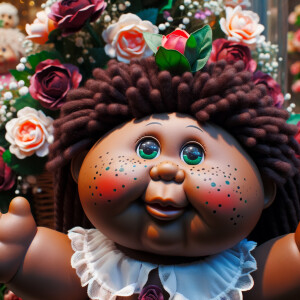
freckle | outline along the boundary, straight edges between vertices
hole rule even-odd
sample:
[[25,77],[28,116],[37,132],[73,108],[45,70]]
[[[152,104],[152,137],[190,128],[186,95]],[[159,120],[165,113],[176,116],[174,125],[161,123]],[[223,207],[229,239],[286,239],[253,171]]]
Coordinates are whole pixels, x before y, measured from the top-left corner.
[[117,169],[114,170],[117,171]]
[[118,175],[119,174],[115,174],[116,178]]
[[91,188],[91,186],[88,187]]
[[212,187],[215,187],[216,185],[215,181],[214,183],[213,181],[211,184]]
[[100,176],[102,176],[101,172],[99,175]]
[[93,166],[96,168],[97,168],[97,165]]
[[122,185],[122,188],[125,188],[125,185]]
[[137,180],[137,178],[134,178],[134,180]]
[[99,196],[101,197],[102,195],[100,192]]
[[242,198],[240,198],[240,201],[242,201]]
[[104,170],[109,170],[111,168],[109,167],[108,167]]
[[199,172],[201,170],[198,169],[197,171]]
[[114,192],[116,192],[116,189],[113,189]]
[[207,179],[204,179],[205,182]]
[[216,210],[214,210],[213,213],[216,214]]
[[222,207],[221,203],[220,205],[219,203],[219,207]]
[[96,174],[100,173],[98,172],[97,170]]
[[124,171],[124,168],[120,168],[119,171],[122,172]]
[[95,201],[94,203],[95,207],[97,205]]
[[220,191],[220,189],[217,189],[217,191]]
[[208,202],[208,201],[206,201],[205,203],[207,206]]
[[127,173],[124,174],[127,175]]
[[96,178],[97,177],[94,177],[94,181]]
[[225,181],[225,182],[228,186],[230,183],[229,181]]
[[94,196],[94,193],[92,193],[92,196]]
[[136,167],[136,165],[133,165],[133,167]]
[[202,170],[205,170],[205,168],[202,168]]
[[226,195],[229,197],[230,197],[230,194]]
[[97,185],[95,188],[98,189]]
[[227,177],[225,174],[224,177]]
[[247,203],[247,200],[245,200],[245,203]]
[[109,154],[109,152],[105,153],[108,154]]
[[237,171],[237,168],[235,168],[235,171]]
[[112,200],[107,200],[108,203],[112,202],[110,201]]
[[246,178],[244,178],[244,181],[246,181]]
[[237,186],[237,189],[240,189],[240,186]]
[[235,176],[233,179],[236,180]]
[[206,175],[206,173],[203,174]]
[[237,225],[237,223],[232,224],[235,225]]
[[233,208],[233,211],[236,211],[236,208]]
[[231,216],[230,220],[232,221],[233,219]]
[[230,165],[227,166],[230,167]]
[[102,158],[102,156],[99,156],[99,158]]
[[148,165],[144,165],[145,169],[147,166]]
[[197,189],[199,189],[199,186],[197,186]]
[[194,175],[194,173],[191,173],[191,175]]
[[238,214],[237,217],[238,218],[241,216]]

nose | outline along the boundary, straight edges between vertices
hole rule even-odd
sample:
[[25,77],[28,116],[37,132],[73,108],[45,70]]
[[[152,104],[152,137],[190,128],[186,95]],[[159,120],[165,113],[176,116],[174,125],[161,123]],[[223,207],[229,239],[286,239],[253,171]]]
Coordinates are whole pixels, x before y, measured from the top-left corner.
[[185,178],[185,174],[183,170],[181,169],[175,164],[171,162],[166,161],[160,163],[156,166],[153,167],[150,171],[150,175],[153,180],[158,181],[156,180],[174,181],[177,183],[181,183],[183,182]]

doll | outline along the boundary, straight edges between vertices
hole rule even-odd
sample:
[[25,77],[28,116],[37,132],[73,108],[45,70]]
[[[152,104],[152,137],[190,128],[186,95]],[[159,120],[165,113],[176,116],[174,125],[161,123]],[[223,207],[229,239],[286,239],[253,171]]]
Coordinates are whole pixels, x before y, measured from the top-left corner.
[[9,3],[4,2],[0,3],[0,19],[2,22],[2,27],[6,29],[11,28],[16,28],[19,22],[18,11],[16,7]]
[[13,79],[9,72],[10,69],[14,69],[19,62],[20,58],[24,55],[24,50],[22,46],[22,42],[25,36],[17,29],[8,29],[0,28],[0,46],[1,44],[0,51],[0,83],[3,85],[7,84]]
[[55,172],[56,224],[58,230],[67,234],[45,228],[36,228],[26,199],[18,197],[12,201],[9,212],[0,217],[0,282],[5,282],[10,289],[23,299],[151,299],[289,299],[300,299],[300,230],[296,228],[299,221],[299,162],[295,155],[300,149],[293,136],[298,128],[286,123],[288,112],[275,107],[264,85],[252,83],[252,74],[245,71],[242,61],[229,65],[224,61],[210,64],[194,75],[187,72],[180,76],[173,76],[167,71],[159,72],[153,57],[127,64],[110,61],[106,70],[94,69],[94,78],[87,81],[84,87],[71,91],[62,109],[60,118],[55,121],[55,140],[50,150],[51,158],[47,167]]

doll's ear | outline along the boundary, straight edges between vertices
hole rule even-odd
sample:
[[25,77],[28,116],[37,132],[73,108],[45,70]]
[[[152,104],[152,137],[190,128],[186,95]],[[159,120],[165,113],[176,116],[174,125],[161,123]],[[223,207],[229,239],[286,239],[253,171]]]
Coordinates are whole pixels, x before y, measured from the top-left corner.
[[273,202],[275,198],[277,190],[277,188],[275,182],[271,179],[264,176],[262,176],[262,178],[264,189],[264,209],[268,208]]
[[73,178],[76,183],[78,183],[78,178],[80,169],[84,159],[86,156],[88,152],[89,151],[82,151],[73,158],[71,162],[71,173]]

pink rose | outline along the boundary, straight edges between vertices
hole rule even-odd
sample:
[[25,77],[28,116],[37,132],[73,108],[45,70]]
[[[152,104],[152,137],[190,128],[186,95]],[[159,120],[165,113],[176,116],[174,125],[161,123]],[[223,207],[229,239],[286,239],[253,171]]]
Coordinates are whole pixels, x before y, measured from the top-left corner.
[[161,288],[155,285],[150,285],[143,288],[143,289],[140,294],[138,298],[138,300],[164,300],[164,297]]
[[300,80],[297,80],[293,83],[292,87],[291,87],[293,92],[296,93],[300,93]]
[[281,87],[280,86],[271,76],[260,71],[258,71],[254,73],[253,78],[255,84],[263,84],[267,87],[268,91],[268,94],[272,97],[274,102],[274,106],[281,108],[283,104],[284,100],[284,97],[281,91]]
[[48,16],[49,18],[58,23],[58,27],[62,30],[64,36],[71,34],[80,30],[85,24],[88,20],[92,22],[99,18],[102,13],[107,5],[103,0],[63,0],[53,4],[51,7],[51,12]]
[[30,81],[29,91],[32,97],[40,102],[42,106],[54,110],[58,109],[63,103],[69,90],[72,88],[77,88],[82,78],[77,67],[73,65],[69,64],[61,64],[59,60],[54,60],[48,59],[43,61],[37,65],[35,74],[33,76]]
[[184,54],[185,48],[186,43],[190,35],[185,31],[183,30],[178,29],[165,36],[163,36],[162,41],[162,47],[169,49],[176,50],[183,54]]
[[2,156],[5,151],[5,149],[1,147],[0,148],[0,191],[5,191],[10,189],[14,186],[15,182],[15,176],[12,170],[7,165],[4,161]]
[[230,63],[233,63],[239,60],[243,61],[245,65],[245,70],[253,72],[256,70],[257,64],[252,58],[250,48],[245,45],[236,42],[232,42],[225,39],[218,39],[213,42],[211,55],[209,59],[209,63],[218,61],[223,59]]
[[243,8],[251,7],[251,2],[250,4],[249,0],[224,0],[224,4],[225,6],[229,6],[233,8],[239,5]]
[[300,52],[300,29],[296,31],[293,35],[292,43],[294,48],[295,48],[296,51]]
[[5,295],[4,296],[4,300],[22,300],[22,299],[18,297],[11,291],[10,291]]
[[[295,136],[296,141],[300,144],[300,122],[297,123],[298,129],[298,131],[296,135]],[[297,156],[300,160],[300,155],[298,155]]]
[[294,63],[290,66],[290,71],[292,75],[298,75],[296,74],[300,73],[300,61],[298,61]]

